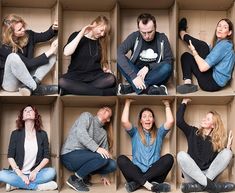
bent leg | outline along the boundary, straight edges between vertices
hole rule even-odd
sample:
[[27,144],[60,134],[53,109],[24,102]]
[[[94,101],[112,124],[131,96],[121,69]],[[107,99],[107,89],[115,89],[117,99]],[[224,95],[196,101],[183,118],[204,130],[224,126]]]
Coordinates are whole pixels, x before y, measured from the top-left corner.
[[181,169],[183,172],[184,173],[202,185],[205,186],[207,185],[207,178],[195,162],[190,156],[188,153],[181,151],[177,154],[177,160]]
[[4,73],[2,86],[4,90],[9,91],[18,91],[18,90],[20,86],[20,82],[27,86],[28,87],[33,90],[35,90],[37,86],[36,82],[35,82],[29,72],[24,63],[18,55],[14,53],[13,53],[9,55],[8,56],[6,60]]

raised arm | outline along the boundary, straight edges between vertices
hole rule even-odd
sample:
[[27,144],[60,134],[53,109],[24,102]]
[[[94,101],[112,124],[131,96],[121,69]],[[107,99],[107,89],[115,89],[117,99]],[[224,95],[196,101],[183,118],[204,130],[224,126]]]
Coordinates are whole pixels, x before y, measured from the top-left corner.
[[164,100],[162,101],[165,106],[166,120],[166,122],[164,124],[164,128],[169,129],[171,129],[172,125],[173,127],[174,122],[174,118],[170,107],[170,103],[169,100]]
[[121,120],[122,125],[126,130],[130,130],[132,127],[132,125],[129,120],[129,111],[131,102],[133,102],[133,100],[131,99],[126,99],[125,104],[122,115]]
[[69,56],[73,54],[77,47],[79,43],[83,36],[90,32],[92,28],[93,28],[97,25],[95,24],[91,24],[93,25],[88,25],[82,28],[82,29],[71,41],[71,35],[70,37],[68,42],[69,42],[64,48],[64,54],[65,56]]

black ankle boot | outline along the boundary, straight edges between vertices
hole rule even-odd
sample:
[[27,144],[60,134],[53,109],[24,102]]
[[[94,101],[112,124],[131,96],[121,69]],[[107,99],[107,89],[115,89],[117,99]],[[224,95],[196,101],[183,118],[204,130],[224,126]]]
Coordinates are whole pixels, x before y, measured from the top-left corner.
[[185,18],[183,18],[179,21],[178,26],[178,33],[179,35],[181,31],[186,31],[187,27],[187,19]]
[[43,96],[45,95],[58,94],[58,85],[38,85],[36,89],[33,91],[32,90],[32,95]]
[[211,180],[207,178],[207,185],[204,189],[204,191],[212,192],[214,193],[225,192],[229,192],[235,190],[235,184],[230,182],[214,182]]
[[182,183],[181,186],[181,191],[185,193],[194,192],[202,192],[204,188],[202,185],[196,182],[191,182],[193,183]]

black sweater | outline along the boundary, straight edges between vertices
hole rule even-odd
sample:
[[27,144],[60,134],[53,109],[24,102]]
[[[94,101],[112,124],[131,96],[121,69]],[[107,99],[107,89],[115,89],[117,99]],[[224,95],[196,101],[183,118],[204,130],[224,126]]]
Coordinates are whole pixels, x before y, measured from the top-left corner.
[[188,153],[196,163],[199,167],[201,170],[205,170],[209,168],[210,165],[215,158],[217,156],[218,152],[214,152],[210,137],[206,137],[204,140],[202,136],[197,135],[196,132],[198,129],[197,127],[191,126],[186,123],[184,119],[184,115],[186,107],[186,104],[181,104],[178,109],[177,114],[177,127],[178,127],[182,130],[185,135],[187,139],[188,145]]
[[[24,151],[25,131],[24,127],[23,129],[18,129],[13,131],[11,134],[8,150],[8,158],[14,158],[15,161],[21,170],[23,166],[25,152]],[[45,158],[50,158],[49,151],[49,144],[47,134],[45,131],[41,130],[40,131],[36,131],[36,135],[38,147],[38,150],[35,164],[31,170],[32,170],[39,165],[41,161]]]

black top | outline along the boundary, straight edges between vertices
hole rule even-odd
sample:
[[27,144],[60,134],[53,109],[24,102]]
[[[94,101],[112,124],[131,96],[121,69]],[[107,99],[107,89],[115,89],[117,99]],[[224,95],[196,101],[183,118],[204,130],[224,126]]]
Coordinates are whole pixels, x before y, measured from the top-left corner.
[[[98,76],[103,75],[103,71],[101,67],[100,60],[101,62],[101,47],[99,43],[99,40],[93,40],[83,36],[74,52],[71,56],[71,62],[68,68],[68,69],[67,73],[63,75],[64,78],[68,78],[73,80],[90,81],[94,80]],[[76,32],[72,33],[68,40],[67,44],[65,46],[71,42],[78,34],[80,32]]]
[[[25,130],[24,128],[22,129],[18,129],[13,131],[11,134],[8,150],[8,158],[14,158],[15,161],[21,170],[22,169],[24,160],[24,148],[25,134]],[[41,130],[40,131],[36,131],[36,136],[37,140],[38,150],[35,164],[31,170],[38,166],[43,159],[46,158],[50,159],[49,148],[49,144],[47,134],[45,131]]]
[[186,104],[181,104],[179,108],[178,107],[177,115],[176,120],[177,118],[177,127],[179,127],[184,133],[187,139],[188,145],[188,153],[196,163],[199,167],[201,170],[205,170],[209,168],[210,165],[217,155],[219,153],[213,151],[213,147],[211,141],[211,137],[207,136],[204,140],[202,136],[197,135],[196,132],[198,129],[197,127],[191,126],[186,123],[184,119],[184,115],[186,107]]
[[[49,62],[49,60],[44,53],[36,57],[34,57],[34,48],[36,44],[36,43],[43,42],[50,40],[53,37],[57,35],[57,31],[53,30],[51,26],[47,31],[40,33],[35,32],[31,30],[27,30],[26,32],[28,35],[28,44],[23,48],[23,52],[20,50],[18,50],[17,55],[18,53],[20,57],[25,64],[28,70],[30,71],[34,70],[40,66],[45,64]],[[11,52],[12,54],[12,47],[9,46],[4,44],[1,44],[0,47],[0,71],[4,72],[5,62],[7,57]],[[0,73],[0,82],[2,85],[2,78],[3,74]]]

